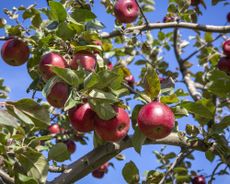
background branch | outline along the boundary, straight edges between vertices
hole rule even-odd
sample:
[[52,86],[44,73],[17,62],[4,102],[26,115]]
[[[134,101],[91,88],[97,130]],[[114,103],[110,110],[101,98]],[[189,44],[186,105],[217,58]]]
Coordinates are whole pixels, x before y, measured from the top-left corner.
[[12,178],[6,173],[2,170],[0,168],[0,176],[6,183],[13,184],[15,183],[13,178]]
[[230,31],[230,26],[222,26],[204,25],[194,23],[180,22],[170,22],[168,23],[149,23],[148,25],[144,24],[144,25],[129,27],[122,31],[118,30],[108,33],[105,32],[101,34],[101,37],[105,39],[106,38],[110,38],[123,35],[124,34],[129,34],[135,32],[139,30],[140,32],[148,30],[159,29],[178,28],[182,28],[194,30],[209,32],[224,33],[229,33]]

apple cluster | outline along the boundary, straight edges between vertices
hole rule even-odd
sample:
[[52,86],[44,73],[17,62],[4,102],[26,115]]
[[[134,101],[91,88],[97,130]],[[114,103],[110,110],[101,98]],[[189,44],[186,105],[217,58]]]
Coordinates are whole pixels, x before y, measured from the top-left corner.
[[221,70],[227,73],[228,74],[230,74],[230,40],[226,40],[223,44],[223,52],[225,56],[226,57],[221,57],[217,65],[217,66],[219,69],[220,70]]

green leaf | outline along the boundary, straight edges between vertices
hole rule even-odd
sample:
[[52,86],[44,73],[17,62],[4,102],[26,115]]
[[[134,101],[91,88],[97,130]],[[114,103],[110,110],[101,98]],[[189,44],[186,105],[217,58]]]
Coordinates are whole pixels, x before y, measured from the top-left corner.
[[161,102],[166,104],[170,104],[179,102],[179,99],[175,93],[174,94],[167,96],[162,96],[160,99]]
[[45,183],[46,181],[47,176],[48,172],[48,163],[46,159],[41,153],[36,151],[31,148],[28,147],[27,149],[21,149],[17,150],[16,155],[16,157],[20,164],[21,168],[26,175],[31,177],[36,180],[40,182],[38,183]]
[[186,127],[186,133],[191,136],[196,137],[200,132],[198,128],[196,126],[187,124]]
[[31,20],[32,25],[36,28],[39,28],[42,22],[42,19],[39,13],[36,13],[32,18],[32,22]]
[[94,132],[93,143],[95,149],[97,147],[104,144],[106,142],[102,140],[96,133],[97,132]]
[[134,162],[130,161],[131,162],[126,163],[123,169],[122,170],[122,174],[127,183],[138,183],[139,179],[139,171]]
[[191,176],[187,175],[177,175],[175,176],[176,180],[176,183],[178,184],[189,183],[191,180]]
[[202,117],[209,119],[213,119],[213,118],[215,111],[215,107],[212,102],[212,101],[204,98],[196,102],[182,102],[181,105],[182,107],[186,108],[189,112],[199,116]]
[[91,97],[93,99],[99,100],[103,102],[107,102],[107,103],[109,102],[114,103],[119,101],[119,99],[115,97],[112,93],[101,91],[103,90],[94,89],[89,93],[89,97]]
[[105,120],[109,120],[116,116],[116,111],[115,113],[114,109],[111,104],[107,103],[101,103],[100,101],[94,100],[89,100],[90,105],[92,108],[95,113],[96,111],[96,113],[99,117],[101,119]]
[[15,179],[15,183],[20,184],[38,184],[38,182],[32,177],[30,177],[20,173],[17,173]]
[[226,127],[227,129],[230,125],[230,116],[227,116],[223,118],[220,123],[216,124],[213,125],[212,129],[216,132],[223,132]]
[[206,32],[204,37],[206,42],[212,42],[213,40],[212,33],[208,32]]
[[137,125],[137,122],[138,114],[141,109],[143,106],[144,105],[139,105],[141,104],[137,105],[136,105],[133,110],[132,113],[131,118],[134,129]]
[[188,172],[187,168],[183,167],[176,167],[172,170],[179,175],[186,175]]
[[151,171],[149,171],[147,175],[147,178],[146,183],[149,184],[158,184],[160,182],[164,175],[163,174],[163,173],[153,170]]
[[[21,120],[23,122],[27,124],[34,125],[33,121],[28,117],[30,116],[28,116],[24,113],[18,109],[14,106],[13,105],[12,109],[14,113],[14,116]],[[9,108],[7,107],[9,110],[10,106],[9,105]]]
[[75,21],[80,22],[85,22],[90,21],[96,18],[96,15],[88,9],[79,8],[75,8],[72,14],[71,15],[71,16]]
[[63,22],[61,23],[60,23],[58,27],[57,32],[56,32],[58,37],[62,38],[64,40],[71,40],[74,36],[76,32],[75,31],[71,25],[66,23],[67,22]]
[[228,97],[230,96],[230,76],[228,76],[225,72],[217,70],[214,70],[208,74],[208,80],[211,82],[208,82],[206,86],[209,91],[218,96],[223,98]]
[[136,152],[140,154],[141,152],[142,145],[143,145],[146,139],[146,137],[140,130],[138,126],[135,128],[135,131],[131,141],[132,141],[132,144]]
[[5,110],[0,110],[0,125],[6,126],[10,126],[15,128],[19,126],[19,124],[16,118],[10,114]]
[[155,70],[151,68],[150,70],[149,68],[145,76],[144,81],[144,88],[146,93],[152,100],[156,98],[159,95],[161,87],[160,85],[160,81],[158,76]]
[[50,150],[48,154],[48,158],[49,160],[53,160],[58,162],[62,162],[69,159],[70,157],[70,153],[67,149],[67,146],[63,143],[57,143],[57,144],[53,146]]
[[48,107],[44,105],[41,105],[31,99],[22,99],[16,102],[6,102],[9,104],[14,106],[19,110],[23,112],[25,114],[33,121],[36,126],[42,128],[46,129],[47,127],[50,123],[50,119],[49,114]]
[[70,85],[74,87],[77,87],[79,84],[79,79],[76,73],[72,70],[68,68],[61,68],[53,66],[52,65],[52,70],[57,76]]
[[111,71],[107,70],[103,70],[103,71],[98,72],[98,75],[100,80],[97,82],[99,83],[94,86],[99,89],[103,89],[104,88],[112,85],[113,86],[115,85],[113,84],[116,79],[118,79],[120,83],[119,76],[117,74]]
[[205,152],[205,155],[207,159],[211,162],[213,162],[213,161],[215,157],[215,153],[214,155],[213,151],[209,150]]
[[60,22],[62,22],[66,19],[67,15],[67,13],[65,9],[61,3],[53,1],[49,1],[49,6],[50,8],[49,15],[51,19],[52,20],[56,20]]

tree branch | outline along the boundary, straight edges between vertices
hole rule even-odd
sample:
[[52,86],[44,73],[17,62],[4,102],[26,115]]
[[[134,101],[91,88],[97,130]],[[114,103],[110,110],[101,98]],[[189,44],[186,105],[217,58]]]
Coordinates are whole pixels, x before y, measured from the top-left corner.
[[186,68],[184,60],[180,57],[178,43],[177,44],[178,38],[178,30],[179,29],[175,28],[174,33],[174,38],[173,42],[174,52],[181,72],[184,80],[184,82],[186,85],[190,94],[194,101],[201,99],[201,95],[197,90],[195,84],[193,80],[191,80],[191,75],[187,68]]
[[[68,172],[62,174],[56,178],[51,182],[48,183],[50,184],[68,184],[76,181],[79,180],[107,161],[111,159],[115,156],[122,151],[131,147],[133,147],[132,142],[132,136],[128,136],[124,138],[124,139],[117,143],[107,143],[96,148],[67,167]],[[145,145],[152,144],[164,144],[168,145],[179,146],[186,149],[191,149],[205,152],[206,151],[208,150],[208,146],[201,140],[197,140],[192,142],[187,140],[189,139],[188,138],[177,133],[171,133],[170,135],[163,139],[156,140],[152,140],[146,139],[145,144],[144,142]],[[217,152],[214,153],[217,154]]]
[[12,178],[6,173],[4,171],[0,169],[0,177],[6,182],[10,184],[14,184],[15,183],[13,178]]
[[159,29],[178,28],[182,28],[195,30],[208,32],[229,33],[230,31],[230,26],[222,26],[204,25],[194,23],[180,22],[170,22],[168,23],[149,23],[147,26],[146,24],[138,26],[129,27],[122,31],[118,30],[114,31],[110,33],[105,33],[107,32],[102,33],[101,36],[103,38],[110,38],[123,35],[124,34],[129,34],[135,32],[139,30],[140,32],[148,30]]
[[139,3],[138,4],[138,0],[135,0],[135,1],[139,8],[141,14],[145,21],[147,27],[149,24],[149,23],[145,15],[144,14],[144,13]]

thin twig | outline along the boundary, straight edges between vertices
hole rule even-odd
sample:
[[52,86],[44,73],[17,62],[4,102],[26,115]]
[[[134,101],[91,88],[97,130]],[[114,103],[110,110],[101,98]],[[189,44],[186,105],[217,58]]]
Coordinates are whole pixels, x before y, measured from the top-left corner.
[[225,163],[221,162],[217,164],[211,175],[211,177],[208,183],[208,184],[212,184],[212,181],[216,178],[214,177],[218,168],[223,164]]
[[145,21],[147,27],[149,24],[149,22],[146,16],[145,16],[143,11],[138,1],[139,0],[135,0],[135,1],[139,8],[141,14]]

